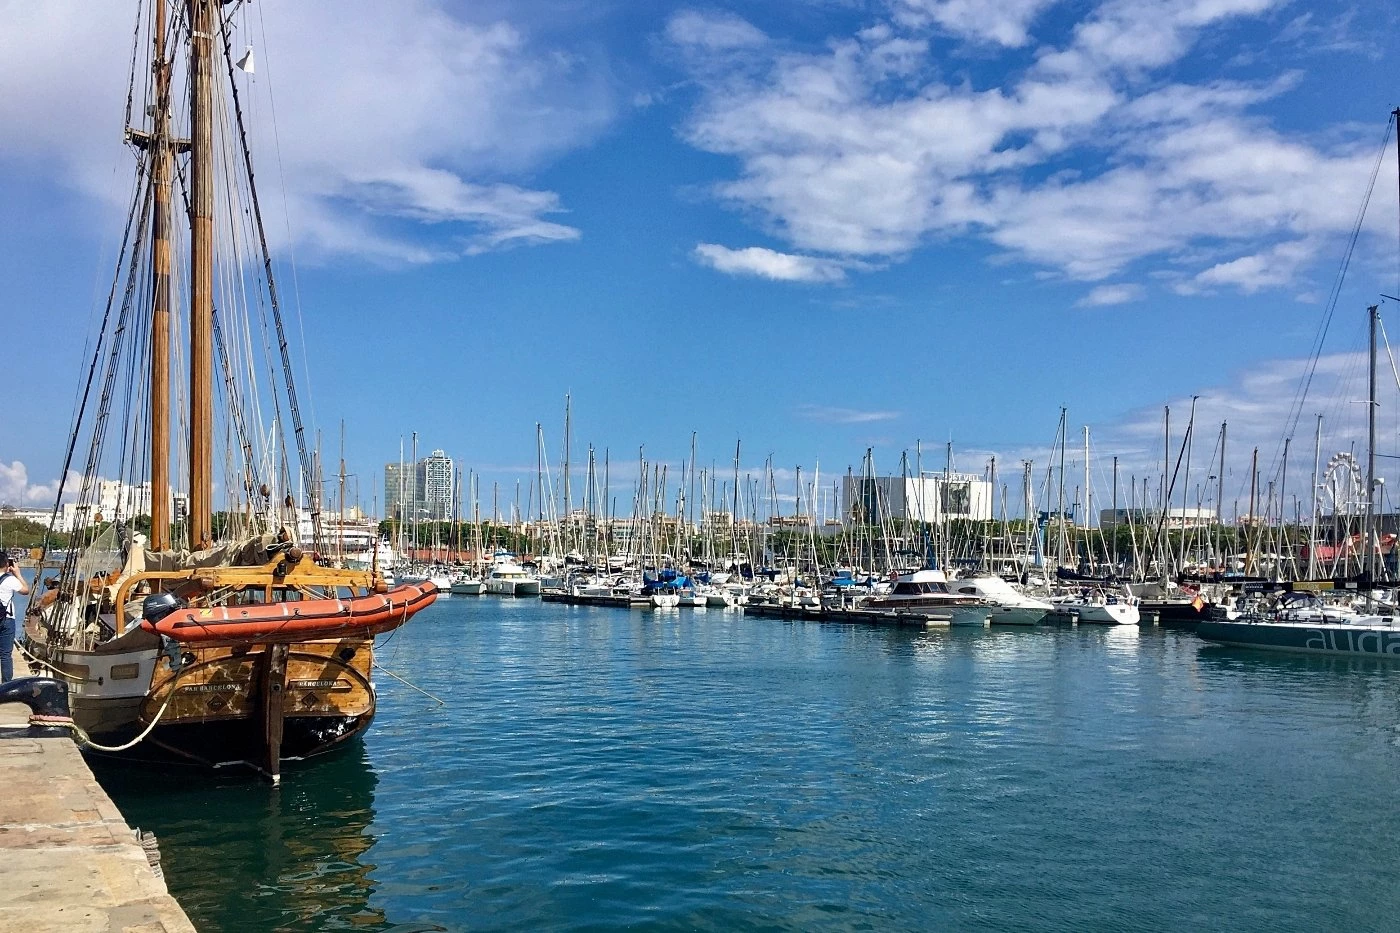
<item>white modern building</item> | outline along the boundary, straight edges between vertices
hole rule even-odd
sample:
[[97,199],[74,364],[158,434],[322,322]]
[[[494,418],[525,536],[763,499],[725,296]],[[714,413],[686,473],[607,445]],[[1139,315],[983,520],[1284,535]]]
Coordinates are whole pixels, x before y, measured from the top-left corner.
[[11,520],[31,521],[43,525],[47,525],[52,513],[51,508],[15,507],[7,505],[0,505],[0,519]]
[[1104,509],[1099,511],[1099,527],[1110,528],[1116,525],[1133,525],[1139,527],[1156,528],[1160,522],[1169,529],[1197,528],[1217,525],[1217,516],[1214,509],[1191,507],[1172,507],[1167,510],[1164,522],[1160,509]]
[[991,483],[976,474],[950,473],[925,474],[921,477],[888,476],[874,478],[847,476],[843,483],[843,512],[848,521],[871,524],[887,519],[935,523],[948,520],[986,521],[993,517],[993,492]]
[[[140,515],[149,516],[151,511],[151,492],[149,482],[130,484],[117,480],[99,480],[96,484],[90,505],[84,506],[75,501],[64,502],[60,510],[58,530],[71,532],[92,523],[120,520],[128,521]],[[176,520],[185,514],[188,499],[185,495],[170,493],[170,513]]]

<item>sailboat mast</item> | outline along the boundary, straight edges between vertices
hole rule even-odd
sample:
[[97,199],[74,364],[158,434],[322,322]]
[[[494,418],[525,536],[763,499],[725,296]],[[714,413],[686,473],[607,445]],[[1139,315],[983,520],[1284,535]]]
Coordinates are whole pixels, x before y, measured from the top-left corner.
[[1315,579],[1318,570],[1316,558],[1316,553],[1318,533],[1318,503],[1320,460],[1320,444],[1323,416],[1319,413],[1316,417],[1314,470],[1312,476],[1311,514],[1308,551],[1309,559],[1307,579]]
[[[696,455],[697,432],[692,431],[689,473],[689,495],[687,500],[688,514],[683,516],[683,520],[687,518],[690,525],[694,529]],[[690,530],[686,530],[686,535],[689,540]]]
[[1217,558],[1223,571],[1225,567],[1223,544],[1223,528],[1224,524],[1223,501],[1223,493],[1225,477],[1225,463],[1228,422],[1222,422],[1220,434],[1220,454],[1217,479],[1216,510],[1216,533],[1217,541],[1216,546]]
[[[1284,513],[1286,500],[1286,488],[1288,461],[1291,443],[1291,438],[1285,438],[1284,442],[1279,487],[1279,536],[1280,540],[1275,549],[1280,554],[1291,554],[1288,544],[1288,538],[1286,517]],[[1293,578],[1296,579],[1296,562],[1293,566]]]
[[1020,578],[1024,583],[1028,578],[1032,547],[1032,534],[1038,539],[1039,534],[1038,523],[1033,513],[1032,504],[1032,460],[1023,460],[1023,509],[1025,530],[1024,557]]
[[1084,450],[1084,460],[1083,467],[1084,477],[1083,512],[1083,526],[1085,530],[1085,543],[1086,551],[1093,555],[1088,546],[1092,504],[1091,489],[1090,448],[1090,428],[1087,424],[1083,428]]
[[1158,524],[1158,539],[1156,543],[1159,555],[1162,580],[1163,586],[1167,583],[1170,572],[1168,556],[1169,529],[1168,524],[1169,517],[1170,495],[1169,479],[1170,473],[1170,406],[1164,406],[1164,467],[1161,480],[1160,497],[1160,516]]
[[1189,523],[1188,519],[1190,470],[1194,441],[1194,420],[1198,396],[1192,395],[1187,427],[1184,440],[1185,452],[1185,469],[1182,475],[1182,504],[1180,548],[1177,564],[1178,571],[1185,567]]
[[213,219],[214,203],[212,154],[213,39],[216,27],[215,0],[187,0],[190,35],[190,104],[191,124],[190,189],[191,256],[190,265],[190,466],[189,539],[191,549],[202,549],[212,544],[213,424],[213,369],[212,365],[213,299]]
[[1111,506],[1111,522],[1114,535],[1111,558],[1115,574],[1119,567],[1118,538],[1118,484],[1119,480],[1118,457],[1112,457]]
[[153,197],[153,229],[152,272],[153,304],[150,343],[150,508],[151,520],[150,547],[157,552],[170,548],[170,387],[171,227],[171,183],[173,160],[170,133],[170,87],[171,65],[166,52],[167,13],[165,0],[154,0],[154,59],[155,109],[151,153]]
[[1378,304],[1368,307],[1369,324],[1368,447],[1365,527],[1365,560],[1364,573],[1370,578],[1374,579],[1375,556],[1378,550],[1375,529],[1375,507],[1374,502],[1376,478],[1375,462],[1377,393],[1376,389]]
[[571,452],[571,396],[566,394],[565,430],[563,454],[563,487],[562,491],[563,505],[563,513],[562,518],[566,523],[572,509],[571,496],[571,464],[570,460]]
[[1058,520],[1058,535],[1056,545],[1056,554],[1057,568],[1064,565],[1064,547],[1066,534],[1064,512],[1064,485],[1065,451],[1067,424],[1067,409],[1062,406],[1059,428],[1059,484],[1057,504]]
[[339,485],[338,491],[339,525],[337,539],[337,555],[339,559],[344,560],[345,542],[344,532],[346,517],[345,507],[346,469],[344,450],[345,429],[344,420],[341,418],[340,430]]
[[1253,450],[1251,465],[1249,514],[1248,518],[1249,526],[1246,530],[1246,558],[1245,573],[1249,575],[1253,574],[1254,560],[1254,528],[1256,520],[1257,502],[1258,458],[1258,447]]

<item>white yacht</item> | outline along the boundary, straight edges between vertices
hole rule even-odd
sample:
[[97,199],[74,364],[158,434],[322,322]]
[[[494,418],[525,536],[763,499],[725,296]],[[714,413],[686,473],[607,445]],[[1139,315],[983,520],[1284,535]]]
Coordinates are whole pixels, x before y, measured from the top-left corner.
[[723,608],[735,608],[747,601],[743,586],[739,584],[724,583],[724,584],[715,583],[712,577],[712,583],[699,585],[696,587],[697,594],[703,594],[707,606]]
[[953,593],[949,589],[946,576],[941,570],[921,569],[910,573],[893,574],[887,591],[875,594],[862,601],[861,608],[894,611],[918,612],[933,611],[950,614],[949,625],[986,626],[995,606],[990,602],[971,596]]
[[483,580],[475,575],[463,573],[452,579],[449,588],[449,592],[454,595],[482,595],[485,585]]
[[674,589],[659,589],[650,592],[649,597],[651,605],[655,608],[677,608],[681,603],[681,597],[680,592]]
[[539,579],[528,572],[518,562],[513,554],[503,551],[499,551],[494,555],[492,567],[485,580],[485,589],[487,593],[508,596],[531,596],[541,594],[541,585]]
[[1050,602],[1028,596],[999,576],[987,574],[980,574],[954,581],[950,586],[957,594],[974,597],[995,604],[990,616],[991,625],[1038,625],[1054,607]]
[[1075,613],[1080,623],[1118,625],[1137,625],[1141,619],[1139,609],[1130,596],[1106,592],[1102,588],[1054,599],[1055,604],[1062,610]]

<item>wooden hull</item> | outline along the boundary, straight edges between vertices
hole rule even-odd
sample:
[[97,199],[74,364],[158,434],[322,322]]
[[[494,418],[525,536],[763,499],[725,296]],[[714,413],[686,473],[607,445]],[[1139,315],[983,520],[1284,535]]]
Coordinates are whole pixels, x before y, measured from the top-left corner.
[[[98,745],[112,747],[128,744],[156,721],[154,729],[132,749],[114,753],[92,748],[96,754],[118,754],[137,759],[170,758],[217,768],[241,763],[275,775],[279,761],[303,759],[328,752],[363,732],[373,719],[377,700],[371,677],[373,646],[370,638],[350,638],[288,644],[268,643],[215,647],[181,646],[173,658],[155,648],[115,653],[56,650],[46,659],[71,678],[70,703],[74,720]],[[277,763],[267,759],[269,726],[279,739],[276,745]],[[151,672],[142,680],[122,676],[132,670]]]

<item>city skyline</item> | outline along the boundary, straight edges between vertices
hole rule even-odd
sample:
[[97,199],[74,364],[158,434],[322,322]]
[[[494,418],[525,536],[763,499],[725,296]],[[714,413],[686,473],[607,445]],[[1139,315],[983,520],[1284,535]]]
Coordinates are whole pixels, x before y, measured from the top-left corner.
[[[1096,492],[1106,492],[1112,456],[1129,475],[1162,469],[1161,406],[1171,405],[1173,450],[1195,395],[1199,439],[1230,421],[1226,503],[1247,494],[1250,451],[1259,446],[1264,476],[1281,479],[1283,438],[1311,455],[1312,417],[1323,412],[1323,460],[1363,438],[1364,307],[1396,291],[1394,185],[1377,183],[1343,287],[1329,295],[1376,165],[1387,183],[1396,152],[1380,149],[1400,14],[1379,4],[1323,8],[1285,0],[1042,2],[983,8],[926,0],[838,4],[618,4],[587,10],[551,0],[478,6],[440,0],[365,5],[356,17],[266,0],[266,24],[238,23],[259,67],[240,77],[259,154],[282,153],[260,176],[289,310],[305,418],[314,427],[347,421],[346,460],[361,489],[381,489],[385,442],[415,427],[479,477],[508,487],[535,474],[537,422],[558,469],[564,395],[573,394],[575,452],[610,449],[620,489],[640,447],[650,462],[684,463],[696,431],[703,461],[725,465],[742,439],[745,469],[844,471],[873,447],[881,472],[892,472],[902,452],[952,442],[961,469],[1048,462],[1060,405],[1093,430]],[[17,418],[0,439],[0,499],[40,503],[57,485],[83,335],[120,221],[106,181],[131,158],[121,145],[127,26],[113,9],[56,0],[37,7],[4,6],[0,79],[25,92],[0,101],[10,133],[0,143],[0,192],[28,222],[0,232],[10,303],[64,335],[10,361]],[[1385,440],[1393,448],[1394,389],[1384,385]],[[349,139],[340,113],[356,107],[361,129]],[[302,34],[325,36],[318,50],[290,49]],[[65,67],[77,48],[90,67]]]

